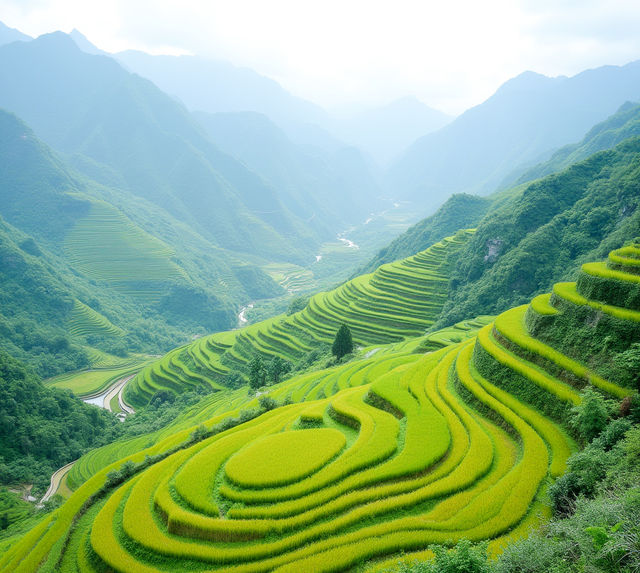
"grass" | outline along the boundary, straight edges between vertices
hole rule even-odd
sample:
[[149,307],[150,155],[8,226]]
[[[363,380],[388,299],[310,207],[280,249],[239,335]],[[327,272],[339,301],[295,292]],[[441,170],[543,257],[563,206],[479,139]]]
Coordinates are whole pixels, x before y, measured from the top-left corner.
[[289,484],[300,480],[316,472],[339,453],[346,445],[346,437],[337,430],[329,428],[313,429],[284,432],[264,437],[253,442],[229,459],[225,466],[225,477],[236,486],[258,489]]
[[85,337],[93,335],[98,335],[118,337],[124,336],[125,332],[120,328],[114,325],[104,316],[80,301],[76,299],[68,322],[68,331],[72,336],[81,337]]
[[86,397],[98,394],[107,388],[117,380],[134,373],[145,365],[143,361],[136,366],[129,366],[122,368],[82,371],[74,373],[64,374],[45,381],[45,384],[59,388],[71,390],[76,395],[82,397]]
[[[295,364],[313,349],[323,344],[330,345],[339,326],[344,323],[350,327],[356,345],[365,347],[404,341],[423,334],[435,321],[446,299],[449,266],[448,257],[457,251],[471,236],[472,232],[466,231],[447,239],[412,257],[382,266],[375,272],[352,280],[331,291],[313,296],[305,309],[290,316],[280,316],[260,322],[230,333],[213,334],[170,354],[173,358],[183,352],[189,355],[195,365],[197,376],[185,377],[169,363],[167,357],[145,369],[127,388],[125,397],[133,406],[142,406],[159,390],[179,392],[195,384],[213,380],[222,384],[231,370],[247,376],[249,361],[258,353],[267,361],[276,356]],[[460,335],[464,336],[465,328],[460,328]]]

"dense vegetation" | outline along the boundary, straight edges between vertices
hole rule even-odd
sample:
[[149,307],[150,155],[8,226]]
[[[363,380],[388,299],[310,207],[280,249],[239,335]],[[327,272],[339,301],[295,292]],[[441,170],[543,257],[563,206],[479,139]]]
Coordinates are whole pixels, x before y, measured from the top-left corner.
[[[533,170],[520,165],[504,180],[522,183],[485,198],[459,193],[376,255],[362,274],[329,291],[308,294],[318,278],[331,282],[345,276],[346,258],[325,256],[333,251],[358,249],[323,241],[360,217],[369,217],[357,232],[364,238],[376,235],[377,184],[360,152],[328,140],[322,150],[293,143],[274,123],[256,114],[194,114],[109,58],[81,53],[66,35],[55,34],[0,49],[0,104],[25,116],[54,152],[14,115],[0,110],[0,487],[0,571],[233,571],[400,570],[411,572],[635,571],[638,567],[640,448],[640,106],[632,103]],[[613,86],[563,110],[570,119],[579,107],[585,116],[551,131],[544,97],[515,121],[500,106],[530,104],[518,92],[542,83],[568,94],[579,84],[524,74],[440,133],[416,143],[391,176],[417,202],[456,189],[490,189],[519,160],[530,159],[610,105],[640,68],[608,69]],[[94,396],[136,371],[123,398],[138,410],[123,421],[72,396]],[[62,498],[33,507],[19,497],[43,492],[53,470],[78,457],[59,487]],[[251,300],[279,297],[253,309],[255,316],[283,313],[235,331],[237,309]],[[499,135],[492,145],[478,145],[477,134],[488,128]],[[598,70],[581,75],[582,88],[601,76]],[[402,226],[396,205],[384,216]],[[148,355],[184,343],[157,360]],[[305,294],[289,301],[283,292]]]
[[[633,344],[640,343],[640,316],[619,293],[635,291],[640,244],[612,252],[607,265],[585,265],[579,283],[559,284],[552,294],[536,297],[531,304],[509,310],[479,331],[477,337],[424,356],[410,352],[424,344],[417,338],[335,368],[294,376],[257,399],[240,391],[219,390],[194,408],[150,448],[148,435],[137,438],[139,446],[122,443],[120,461],[95,472],[54,516],[4,555],[0,564],[9,570],[29,570],[43,559],[70,571],[129,570],[149,571],[173,567],[177,561],[192,571],[235,565],[246,570],[339,570],[404,550],[408,560],[429,555],[423,552],[428,545],[490,539],[490,551],[498,551],[509,538],[524,536],[545,515],[545,489],[569,467],[570,473],[548,491],[565,513],[572,510],[564,492],[580,496],[585,465],[570,455],[596,435],[585,454],[595,460],[594,448],[612,449],[638,413]],[[578,322],[596,338],[608,337],[609,350],[630,374],[613,379],[607,365],[580,359],[582,334],[573,339],[562,334]],[[436,563],[470,555],[479,562],[482,552],[463,544],[451,555],[438,550]],[[590,279],[597,272],[609,285],[594,299]],[[311,458],[296,453],[306,446],[315,452]],[[592,523],[612,536],[606,524]],[[609,418],[613,425],[598,438]],[[192,423],[208,420],[194,430]]]
[[73,396],[70,392],[43,386],[36,375],[2,351],[0,358],[0,484],[33,483],[39,492],[47,488],[51,474],[58,468],[82,455],[88,449],[112,441],[118,434],[117,419],[108,412],[85,404]]
[[460,229],[475,227],[485,214],[491,204],[491,199],[464,194],[456,194],[451,197],[438,209],[436,213],[422,220],[378,252],[375,257],[359,270],[358,274],[372,272],[381,265],[410,256],[415,253],[425,249]]
[[551,175],[531,184],[496,211],[487,215],[478,225],[474,236],[461,253],[461,262],[452,274],[451,293],[439,321],[441,325],[481,312],[499,312],[511,306],[524,303],[527,299],[549,288],[555,281],[574,278],[581,262],[605,257],[608,252],[630,238],[640,235],[640,195],[638,184],[640,177],[640,138],[632,138],[616,146],[613,150],[600,152],[556,175]]

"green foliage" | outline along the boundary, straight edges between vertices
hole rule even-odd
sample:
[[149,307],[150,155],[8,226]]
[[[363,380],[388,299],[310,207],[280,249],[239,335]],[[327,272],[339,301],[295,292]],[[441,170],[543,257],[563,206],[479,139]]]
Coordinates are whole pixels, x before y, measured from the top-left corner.
[[620,419],[609,423],[599,437],[595,438],[584,450],[575,454],[569,458],[568,463],[569,471],[548,488],[554,512],[556,516],[571,515],[575,508],[575,503],[579,496],[593,497],[599,484],[604,480],[611,468],[622,461],[623,451],[617,444],[621,441],[631,426],[630,422],[624,419]]
[[256,355],[249,363],[249,385],[252,390],[256,390],[266,385],[268,372],[260,355]]
[[270,383],[275,384],[279,383],[282,377],[292,370],[292,364],[278,356],[274,356],[269,362],[266,367],[267,371],[267,376]]
[[345,355],[352,353],[354,347],[351,332],[348,326],[342,323],[336,334],[331,349],[332,353],[339,362]]
[[591,490],[575,492],[570,512],[561,512],[569,517],[555,519],[543,530],[507,546],[495,565],[496,573],[515,573],[545,571],[600,571],[615,573],[622,571],[636,571],[640,566],[640,557],[637,550],[639,538],[638,525],[640,521],[640,431],[637,427],[628,431],[608,454],[593,444],[584,451],[597,450],[589,453],[591,459],[578,463],[570,460],[571,471],[567,476],[574,475],[573,482],[579,484],[585,473],[594,474],[593,470],[588,468],[589,463],[597,463],[597,476],[590,481]]
[[357,275],[375,271],[380,265],[408,257],[427,248],[462,229],[475,227],[489,209],[492,203],[491,198],[483,198],[466,194],[454,194],[441,206],[435,214],[420,221],[384,248],[380,250],[374,258],[358,271]]
[[27,519],[34,514],[34,508],[33,504],[22,500],[18,494],[9,491],[4,487],[0,487],[0,533],[13,524]]
[[461,540],[454,548],[450,549],[440,546],[430,546],[435,555],[435,561],[427,571],[430,573],[489,573],[490,567],[487,561],[486,548],[486,544],[472,545],[470,541],[466,540]]
[[637,182],[640,178],[640,138],[633,138],[622,143],[612,150],[599,153],[559,173],[531,183],[495,210],[488,213],[477,226],[475,236],[460,250],[459,261],[452,274],[450,295],[436,326],[444,326],[468,317],[483,314],[496,314],[510,307],[525,303],[534,295],[545,291],[562,278],[570,279],[582,261],[603,258],[612,249],[637,236],[640,231],[640,195]]
[[97,446],[112,440],[119,434],[118,420],[110,413],[93,406],[87,405],[67,391],[44,387],[33,373],[7,354],[0,352],[0,484],[35,482],[38,490],[45,488],[53,471],[83,454],[88,448]]
[[575,427],[580,435],[586,442],[590,442],[600,434],[606,425],[608,417],[608,410],[602,396],[598,394],[591,388],[586,388],[581,394],[581,402],[572,409],[572,417],[570,421],[571,425]]
[[309,301],[310,297],[306,296],[298,296],[300,297],[293,298],[289,304],[286,313],[289,316],[295,313],[303,310],[307,305]]
[[640,343],[633,343],[629,348],[621,353],[618,360],[621,368],[624,372],[623,379],[625,383],[630,385],[633,384],[639,392],[640,390]]

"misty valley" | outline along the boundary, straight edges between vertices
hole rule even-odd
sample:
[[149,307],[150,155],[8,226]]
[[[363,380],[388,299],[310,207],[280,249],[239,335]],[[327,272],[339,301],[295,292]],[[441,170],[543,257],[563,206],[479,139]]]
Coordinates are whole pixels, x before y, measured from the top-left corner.
[[[300,96],[265,73],[203,54],[133,49],[103,51],[77,30],[30,35],[0,22],[0,571],[86,573],[175,571],[413,573],[640,572],[640,60],[553,77],[525,70],[498,86],[482,101],[457,114],[445,113],[409,94],[384,104],[328,109]],[[42,20],[33,6],[8,9],[12,23],[23,13],[26,31]]]

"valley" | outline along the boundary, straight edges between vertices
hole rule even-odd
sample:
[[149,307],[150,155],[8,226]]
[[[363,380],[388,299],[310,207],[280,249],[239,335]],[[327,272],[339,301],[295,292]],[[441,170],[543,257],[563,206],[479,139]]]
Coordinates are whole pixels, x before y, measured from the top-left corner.
[[[49,32],[33,37],[0,23],[0,573],[272,572],[427,573],[632,573],[640,567],[640,62],[601,66],[557,78],[525,71],[496,87],[485,99],[454,117],[407,95],[378,107],[362,102],[326,110],[255,70],[186,51],[101,50],[80,32]],[[356,76],[341,84],[346,92],[358,88]]]

